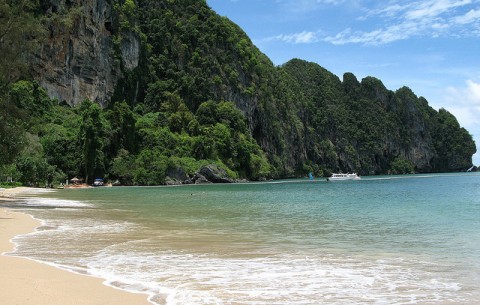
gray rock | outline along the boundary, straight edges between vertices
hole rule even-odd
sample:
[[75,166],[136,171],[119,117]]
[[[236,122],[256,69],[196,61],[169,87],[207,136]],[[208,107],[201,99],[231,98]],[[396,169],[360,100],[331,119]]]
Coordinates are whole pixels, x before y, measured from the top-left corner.
[[165,185],[172,186],[177,185],[181,185],[182,183],[182,181],[180,181],[173,179],[169,177],[166,177],[165,181]]
[[211,165],[204,166],[200,169],[199,173],[205,177],[205,178],[211,182],[216,183],[230,183],[235,182],[230,178],[229,178],[225,170],[219,167],[215,164],[209,164]]
[[213,183],[207,179],[207,178],[202,175],[198,173],[196,173],[193,179],[195,182],[195,184],[206,184]]
[[[77,9],[80,15],[68,26],[54,25],[50,26],[50,37],[38,48],[31,61],[32,74],[42,87],[46,89],[50,97],[66,102],[72,106],[77,105],[87,99],[105,106],[112,96],[117,83],[123,76],[120,62],[117,58],[114,49],[113,32],[118,31],[113,26],[115,17],[110,0],[90,0],[84,1],[80,4],[69,4],[70,1],[62,0],[51,0],[49,10],[68,14],[70,10]],[[137,34],[130,32],[125,32],[120,34],[122,38],[120,46],[120,56],[125,70],[131,70],[138,66],[140,51],[140,40]]]
[[169,168],[167,171],[167,176],[172,180],[176,180],[182,182],[188,180],[189,178],[185,172],[183,168],[178,167],[176,168]]
[[183,181],[183,184],[188,184],[186,185],[191,184],[195,184],[195,180],[194,182],[193,178],[188,178],[187,180]]

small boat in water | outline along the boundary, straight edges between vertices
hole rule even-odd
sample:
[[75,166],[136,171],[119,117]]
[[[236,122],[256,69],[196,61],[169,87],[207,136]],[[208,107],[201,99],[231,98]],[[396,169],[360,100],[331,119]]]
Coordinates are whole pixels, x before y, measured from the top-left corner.
[[327,181],[339,181],[356,180],[360,180],[360,178],[356,173],[348,174],[337,173],[333,173],[331,177],[327,178]]

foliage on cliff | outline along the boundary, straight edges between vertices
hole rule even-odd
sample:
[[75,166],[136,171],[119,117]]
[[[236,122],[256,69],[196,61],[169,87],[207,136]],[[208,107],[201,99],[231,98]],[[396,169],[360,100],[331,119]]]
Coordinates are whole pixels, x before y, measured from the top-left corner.
[[[241,29],[226,18],[219,16],[208,7],[204,0],[106,0],[112,8],[112,17],[107,26],[113,42],[111,56],[121,62],[121,43],[132,36],[139,37],[141,49],[138,65],[130,70],[119,64],[121,77],[106,109],[87,100],[77,107],[49,98],[47,92],[32,79],[27,71],[21,69],[28,61],[29,49],[15,61],[0,63],[0,169],[2,176],[12,176],[27,184],[47,183],[77,176],[85,177],[89,181],[97,177],[104,177],[127,184],[150,185],[163,184],[179,169],[191,178],[204,164],[217,163],[233,178],[259,179],[298,176],[311,172],[317,175],[340,171],[353,171],[365,174],[454,171],[469,168],[476,148],[471,136],[447,110],[433,110],[424,98],[418,97],[407,87],[391,92],[376,78],[368,77],[358,81],[352,73],[345,73],[342,80],[316,64],[294,59],[277,68],[256,48]],[[49,0],[28,0],[16,1],[0,0],[0,30],[8,28],[9,22],[28,22],[27,32],[8,31],[8,40],[0,40],[0,53],[14,54],[17,46],[4,43],[16,39],[27,46],[43,43],[42,33],[64,24],[73,29],[79,17],[77,3],[67,1],[61,11],[52,11]],[[7,73],[10,63],[25,72],[12,76]]]

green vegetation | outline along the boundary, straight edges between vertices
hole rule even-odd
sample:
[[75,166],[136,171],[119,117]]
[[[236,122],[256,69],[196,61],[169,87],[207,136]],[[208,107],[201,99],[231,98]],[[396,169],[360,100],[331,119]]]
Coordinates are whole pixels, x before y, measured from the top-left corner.
[[0,0],[0,52],[2,60],[0,62],[0,91],[4,92],[6,88],[27,72],[27,58],[42,40],[46,31],[41,25],[41,19],[37,14],[39,7],[38,1],[30,0]]
[[0,184],[0,188],[13,188],[22,186],[22,183],[20,182],[3,182],[1,183]]
[[403,158],[399,157],[397,157],[391,164],[391,173],[394,174],[413,174],[414,172],[414,168],[413,164],[409,161]]
[[[244,116],[232,103],[207,101],[201,104],[195,114],[189,111],[181,99],[175,94],[168,94],[166,100],[160,102],[157,112],[134,112],[126,102],[119,102],[104,110],[98,105],[86,100],[77,108],[57,105],[47,97],[46,92],[34,82],[20,81],[11,86],[8,96],[9,105],[13,108],[11,112],[23,113],[23,120],[18,119],[17,124],[20,128],[10,128],[21,136],[2,149],[6,152],[2,160],[1,177],[11,177],[27,185],[48,185],[61,182],[74,176],[82,176],[89,184],[97,177],[104,177],[111,180],[118,180],[123,184],[156,185],[165,183],[168,171],[180,167],[187,175],[192,176],[203,166],[212,163],[218,164],[228,172],[231,178],[259,179],[269,177],[271,171],[267,158],[256,142],[249,136]],[[11,154],[14,150],[18,153],[14,158]],[[8,131],[1,134],[8,137]]]
[[155,185],[167,183],[173,179],[189,179],[203,166],[214,163],[226,170],[230,178],[255,180],[306,175],[309,171],[320,177],[338,171],[371,174],[451,171],[469,169],[476,148],[471,136],[447,110],[435,111],[426,100],[405,87],[394,92],[385,88],[380,80],[370,76],[360,81],[351,73],[345,73],[343,80],[316,64],[296,59],[277,67],[255,47],[243,31],[229,20],[216,14],[202,1],[110,0],[115,16],[107,28],[112,34],[112,56],[121,60],[121,43],[133,35],[139,38],[141,45],[139,65],[131,71],[120,65],[122,76],[106,109],[88,100],[75,107],[50,99],[46,91],[31,78],[26,68],[34,46],[42,43],[45,32],[62,26],[71,29],[81,14],[79,5],[69,1],[60,12],[43,11],[42,1],[26,0],[18,1],[0,0],[0,53],[5,60],[0,61],[0,182],[9,177],[28,185],[54,184],[76,176],[85,178],[90,184],[97,176],[128,185]]

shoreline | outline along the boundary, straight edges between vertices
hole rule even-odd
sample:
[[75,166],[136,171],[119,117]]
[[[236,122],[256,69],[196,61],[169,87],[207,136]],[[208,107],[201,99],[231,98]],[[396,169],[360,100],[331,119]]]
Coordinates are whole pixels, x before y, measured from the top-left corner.
[[0,299],[3,305],[28,305],[32,304],[41,305],[152,305],[148,300],[149,295],[145,293],[136,293],[124,290],[105,284],[103,279],[88,275],[84,275],[55,267],[51,265],[26,258],[7,255],[15,250],[15,245],[11,240],[16,236],[33,232],[41,223],[26,213],[18,212],[1,204],[14,205],[20,195],[33,194],[37,191],[32,188],[14,188],[0,191],[0,267],[2,271],[0,275]]

